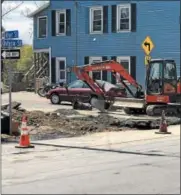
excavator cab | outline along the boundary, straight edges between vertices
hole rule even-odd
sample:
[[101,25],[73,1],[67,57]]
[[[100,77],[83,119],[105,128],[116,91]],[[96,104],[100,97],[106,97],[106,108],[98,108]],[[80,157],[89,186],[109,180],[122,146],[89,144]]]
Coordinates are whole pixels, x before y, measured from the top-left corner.
[[147,70],[146,89],[146,95],[167,95],[172,96],[177,94],[177,75],[176,64],[174,60],[160,59],[153,59],[155,60],[151,60],[148,66]]

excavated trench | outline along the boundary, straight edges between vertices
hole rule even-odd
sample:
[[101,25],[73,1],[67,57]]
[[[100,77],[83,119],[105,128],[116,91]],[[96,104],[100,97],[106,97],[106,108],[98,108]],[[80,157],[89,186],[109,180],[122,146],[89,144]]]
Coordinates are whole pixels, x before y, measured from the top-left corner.
[[[52,113],[45,113],[41,111],[32,111],[30,112],[17,107],[13,109],[13,119],[21,124],[21,120],[23,112],[28,118],[28,126],[33,128],[30,132],[32,140],[36,140],[49,139],[80,136],[93,133],[100,132],[118,131],[137,130],[146,130],[155,129],[159,128],[160,122],[160,118],[156,117],[157,118],[144,116],[137,117],[131,116],[127,118],[123,116],[121,117],[115,117],[108,115],[110,114],[103,113],[96,116],[91,116],[92,111],[88,111],[88,115],[81,115],[77,110],[60,109]],[[181,124],[181,119],[176,117],[166,117],[167,125],[174,125]]]

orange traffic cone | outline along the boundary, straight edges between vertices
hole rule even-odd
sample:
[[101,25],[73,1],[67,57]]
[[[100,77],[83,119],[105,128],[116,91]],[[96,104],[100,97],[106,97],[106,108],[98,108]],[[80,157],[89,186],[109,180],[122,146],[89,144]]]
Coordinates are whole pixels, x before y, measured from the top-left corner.
[[27,116],[23,115],[22,119],[21,132],[19,143],[19,146],[15,146],[15,148],[34,148],[34,146],[30,144],[29,133],[27,126]]
[[165,112],[163,109],[162,113],[160,125],[159,130],[159,131],[154,133],[159,134],[171,134],[171,132],[168,132],[167,128],[167,124],[165,116]]

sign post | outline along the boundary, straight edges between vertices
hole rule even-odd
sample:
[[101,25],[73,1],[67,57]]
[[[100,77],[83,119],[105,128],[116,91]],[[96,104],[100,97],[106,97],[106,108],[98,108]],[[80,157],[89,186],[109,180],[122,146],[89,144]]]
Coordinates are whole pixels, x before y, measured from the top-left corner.
[[[19,37],[19,33],[18,30],[14,30],[16,31],[6,31],[5,34],[5,39],[2,39],[1,42],[2,47],[1,54],[1,60],[11,60],[20,59],[20,49],[17,49],[17,48],[22,46],[22,40],[16,39],[14,39]],[[9,125],[10,131],[10,135],[12,135],[12,68],[10,64],[8,64],[8,68],[9,86],[9,118],[10,122]]]
[[146,55],[145,56],[145,60],[144,61],[145,65],[148,65],[150,60],[151,60],[151,58],[150,54],[154,47],[155,47],[153,43],[153,42],[149,36],[147,36],[142,43],[142,46],[141,44],[143,51],[144,49],[144,51]]
[[10,131],[10,135],[12,135],[12,69],[10,65],[8,67],[9,83],[9,117],[10,125],[9,123]]
[[145,55],[145,65],[148,65],[151,59],[151,56],[147,55]]

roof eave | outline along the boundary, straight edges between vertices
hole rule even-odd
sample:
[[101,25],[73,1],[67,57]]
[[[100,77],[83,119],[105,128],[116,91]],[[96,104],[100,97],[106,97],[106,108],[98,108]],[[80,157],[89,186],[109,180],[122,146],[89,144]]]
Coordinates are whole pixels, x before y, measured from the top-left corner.
[[34,16],[42,11],[50,6],[50,2],[49,2],[47,3],[46,3],[42,6],[38,8],[38,9],[33,12],[27,15],[29,16],[26,17],[30,18],[34,17]]

